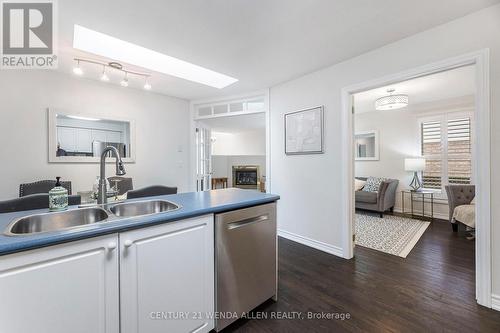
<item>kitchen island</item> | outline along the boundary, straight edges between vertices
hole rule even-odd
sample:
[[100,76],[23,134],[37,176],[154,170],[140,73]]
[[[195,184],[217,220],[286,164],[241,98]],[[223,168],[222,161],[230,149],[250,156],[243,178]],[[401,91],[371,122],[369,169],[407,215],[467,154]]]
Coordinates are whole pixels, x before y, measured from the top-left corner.
[[[166,200],[180,205],[179,209],[142,216],[118,217],[64,230],[16,235],[0,235],[0,320],[3,330],[14,333],[21,332],[148,332],[207,332],[214,328],[214,214],[232,211],[272,203],[278,200],[280,196],[239,189],[224,189],[212,191],[180,194],[139,199],[135,201],[154,200]],[[0,230],[5,230],[12,221],[28,215],[47,213],[43,210],[0,214]]]

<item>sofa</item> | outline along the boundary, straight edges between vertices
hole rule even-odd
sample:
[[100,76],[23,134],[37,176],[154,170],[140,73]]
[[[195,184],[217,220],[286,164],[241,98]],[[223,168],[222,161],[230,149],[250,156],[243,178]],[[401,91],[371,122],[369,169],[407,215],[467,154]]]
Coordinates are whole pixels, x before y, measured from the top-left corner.
[[[379,213],[382,219],[384,212],[389,211],[393,212],[395,204],[396,195],[396,191],[398,186],[399,180],[393,179],[385,179],[380,185],[378,192],[369,192],[361,190],[355,192],[355,208],[377,212]],[[365,181],[369,178],[363,177],[356,177],[356,179]]]

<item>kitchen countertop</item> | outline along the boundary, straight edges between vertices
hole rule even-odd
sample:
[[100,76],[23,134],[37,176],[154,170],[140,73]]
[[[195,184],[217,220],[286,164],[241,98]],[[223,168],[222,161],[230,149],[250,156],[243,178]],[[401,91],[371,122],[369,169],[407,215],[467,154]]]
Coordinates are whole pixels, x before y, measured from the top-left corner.
[[[66,242],[104,235],[179,220],[207,214],[218,213],[273,202],[279,199],[277,195],[261,193],[256,191],[232,188],[200,192],[195,192],[136,199],[127,201],[166,200],[182,205],[180,209],[173,211],[149,215],[114,219],[110,221],[98,222],[71,229],[17,236],[8,236],[3,234],[9,224],[15,219],[21,217],[39,213],[47,213],[48,209],[35,210],[0,214],[0,256],[11,253],[33,249]],[[77,206],[73,206],[68,209],[77,209]]]

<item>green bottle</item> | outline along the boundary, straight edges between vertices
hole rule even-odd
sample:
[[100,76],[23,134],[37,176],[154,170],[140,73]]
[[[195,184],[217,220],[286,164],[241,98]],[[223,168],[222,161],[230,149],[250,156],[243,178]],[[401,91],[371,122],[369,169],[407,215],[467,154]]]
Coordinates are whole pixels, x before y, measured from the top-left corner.
[[49,191],[49,211],[60,211],[67,210],[68,206],[68,190],[61,186],[60,179],[62,177],[56,177],[56,183],[54,188]]

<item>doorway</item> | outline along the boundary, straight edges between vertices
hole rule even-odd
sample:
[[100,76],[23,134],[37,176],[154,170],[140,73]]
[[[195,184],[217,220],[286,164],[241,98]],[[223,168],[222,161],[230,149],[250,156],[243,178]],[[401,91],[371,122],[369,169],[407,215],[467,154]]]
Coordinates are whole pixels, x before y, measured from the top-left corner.
[[191,106],[192,116],[193,150],[192,159],[194,182],[196,191],[204,191],[227,188],[236,188],[270,192],[270,158],[268,96],[266,91],[259,94],[251,94],[231,97],[221,100],[214,100],[194,101]]
[[266,192],[267,175],[266,146],[266,128],[265,113],[252,113],[252,114],[227,117],[220,117],[202,120],[197,120],[196,125],[198,156],[198,190],[212,190],[226,188],[236,188],[254,190]]
[[490,216],[490,119],[488,51],[486,50],[443,61],[368,82],[344,88],[342,92],[343,100],[342,117],[343,126],[343,158],[345,162],[343,170],[343,192],[352,194],[345,196],[343,213],[344,227],[342,238],[343,242],[343,256],[348,259],[352,258],[354,254],[354,223],[355,209],[354,182],[355,175],[354,168],[354,108],[353,95],[365,91],[394,84],[400,82],[450,70],[465,66],[474,66],[476,94],[474,104],[476,112],[473,130],[477,134],[473,149],[480,158],[475,158],[472,167],[476,184],[476,195],[477,199],[476,212],[476,298],[478,303],[487,307],[491,307],[491,246],[490,231],[491,227]]

